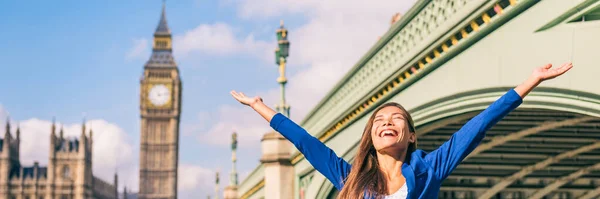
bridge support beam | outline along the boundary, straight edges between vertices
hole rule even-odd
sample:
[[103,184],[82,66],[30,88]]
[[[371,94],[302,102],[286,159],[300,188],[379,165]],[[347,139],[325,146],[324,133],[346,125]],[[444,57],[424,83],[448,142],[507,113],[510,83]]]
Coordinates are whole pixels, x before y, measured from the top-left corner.
[[589,199],[596,198],[596,196],[600,195],[600,186],[595,189],[590,191],[589,191],[582,196],[577,198],[578,199]]
[[583,175],[587,174],[591,171],[593,170],[600,169],[600,163],[597,163],[597,164],[584,168],[572,173],[567,176],[562,177],[550,184],[545,187],[544,188],[537,191],[528,198],[532,199],[539,199],[553,191],[570,182],[578,178]]
[[599,141],[592,144],[581,147],[570,151],[564,152],[554,157],[551,157],[543,161],[537,163],[533,165],[528,166],[524,168],[520,171],[510,176],[505,178],[488,190],[481,195],[478,199],[486,199],[490,198],[507,187],[515,181],[521,179],[527,175],[537,170],[543,169],[552,164],[560,161],[564,159],[573,157],[579,154],[594,150],[600,148],[600,141]]
[[467,159],[481,153],[482,152],[493,148],[494,147],[501,145],[507,142],[517,140],[527,136],[539,133],[544,131],[566,126],[576,125],[577,124],[595,119],[595,117],[587,116],[583,117],[575,118],[556,122],[550,122],[544,123],[538,126],[530,128],[514,133],[512,133],[506,136],[498,137],[494,137],[490,142],[483,144],[479,146],[472,152],[468,155],[466,159]]

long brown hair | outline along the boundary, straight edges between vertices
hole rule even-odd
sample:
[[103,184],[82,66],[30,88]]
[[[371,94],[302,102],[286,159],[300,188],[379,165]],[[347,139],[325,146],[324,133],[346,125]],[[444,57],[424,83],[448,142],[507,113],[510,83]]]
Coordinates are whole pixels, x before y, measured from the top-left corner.
[[[373,126],[373,121],[378,111],[386,107],[393,106],[400,108],[403,115],[407,120],[410,132],[416,133],[413,120],[409,113],[400,104],[393,102],[388,102],[376,108],[365,126],[358,150],[353,163],[352,168],[337,199],[359,199],[363,197],[363,195],[370,197],[382,198],[384,193],[387,193],[387,184],[385,178],[378,165],[377,153],[372,141],[371,130]],[[405,161],[406,163],[408,161],[411,153],[416,150],[417,145],[416,138],[414,142],[409,144]]]

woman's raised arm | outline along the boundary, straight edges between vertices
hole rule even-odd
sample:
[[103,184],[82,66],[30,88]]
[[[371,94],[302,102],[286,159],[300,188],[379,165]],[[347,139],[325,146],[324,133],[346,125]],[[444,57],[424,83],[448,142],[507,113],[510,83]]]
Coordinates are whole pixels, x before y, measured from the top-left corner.
[[251,107],[252,108],[264,118],[267,122],[271,122],[271,120],[273,117],[277,112],[272,109],[264,104],[261,98],[257,96],[252,98],[248,97],[243,93],[242,92],[238,93],[235,91],[231,91],[230,94],[238,101],[243,104]]
[[572,63],[565,63],[560,67],[552,69],[552,64],[548,64],[542,67],[536,68],[533,72],[531,76],[524,82],[516,87],[514,90],[523,98],[532,90],[543,81],[547,80],[552,79],[563,74],[573,67]]
[[535,69],[530,77],[522,83],[509,91],[476,116],[470,120],[458,131],[451,136],[450,139],[443,144],[437,149],[428,154],[424,159],[431,164],[435,171],[438,179],[444,179],[461,163],[464,158],[476,148],[483,139],[487,130],[488,130],[499,121],[522,103],[522,99],[538,85],[543,81],[554,78],[563,74],[573,67],[571,63],[567,63],[558,68],[551,69],[551,64],[546,65]]
[[240,92],[231,91],[231,95],[242,104],[250,106],[265,119],[269,122],[270,126],[291,142],[305,157],[311,164],[314,168],[330,180],[338,190],[342,190],[343,182],[350,170],[351,166],[343,159],[337,156],[335,152],[316,138],[311,135],[304,129],[283,115],[277,112],[265,105],[260,97],[249,98]]

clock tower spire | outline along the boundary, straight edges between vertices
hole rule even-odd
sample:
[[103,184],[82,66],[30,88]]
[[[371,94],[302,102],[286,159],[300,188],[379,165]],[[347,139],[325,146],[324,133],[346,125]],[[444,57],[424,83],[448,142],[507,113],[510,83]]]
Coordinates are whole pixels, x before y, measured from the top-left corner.
[[157,27],[154,33],[153,46],[152,50],[152,54],[150,58],[147,62],[145,66],[147,68],[177,68],[177,65],[172,54],[172,37],[170,29],[169,29],[166,17],[166,6],[163,1],[162,13]]
[[166,16],[166,7],[163,1],[162,11],[159,22],[154,34],[152,53],[144,66],[144,71],[140,83],[140,109],[141,121],[139,187],[139,199],[160,198],[177,199],[177,193],[179,134],[179,128],[181,109],[181,101],[182,85],[178,68],[172,53],[172,39]]

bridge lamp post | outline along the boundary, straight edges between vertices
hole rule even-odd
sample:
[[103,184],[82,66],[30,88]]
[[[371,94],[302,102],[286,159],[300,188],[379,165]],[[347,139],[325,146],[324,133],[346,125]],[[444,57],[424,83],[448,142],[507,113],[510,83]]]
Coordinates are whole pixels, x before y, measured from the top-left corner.
[[285,97],[285,85],[287,82],[285,75],[285,70],[287,58],[289,55],[289,49],[290,43],[287,39],[288,34],[288,30],[283,26],[283,19],[280,23],[280,28],[276,31],[278,46],[275,51],[276,64],[280,67],[279,68],[280,75],[277,79],[277,81],[280,85],[281,89],[281,100],[280,104],[276,105],[276,110],[289,118],[289,113],[290,105],[286,104]]

